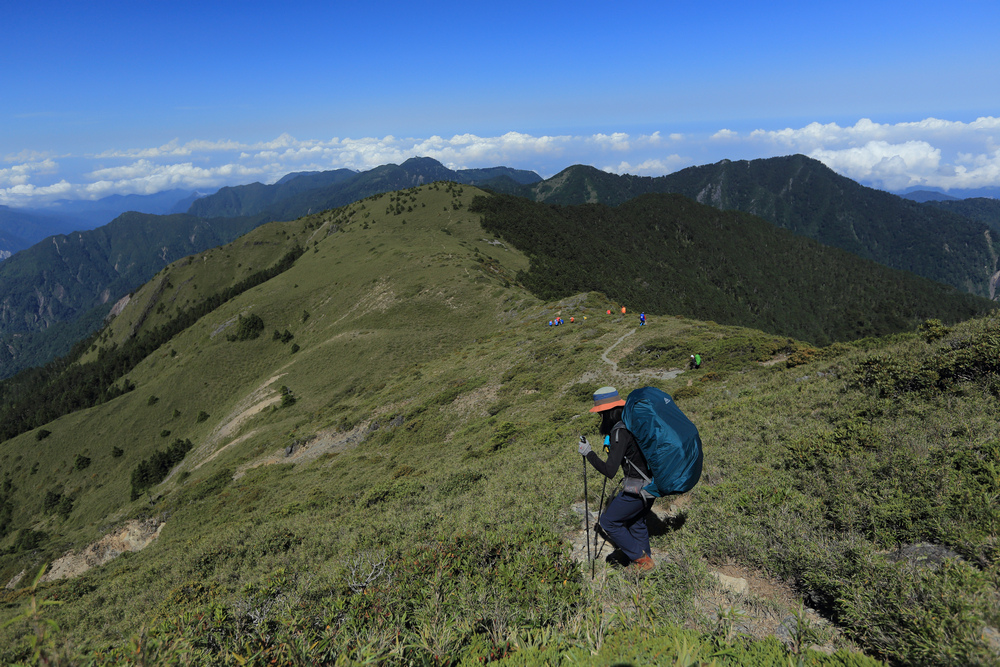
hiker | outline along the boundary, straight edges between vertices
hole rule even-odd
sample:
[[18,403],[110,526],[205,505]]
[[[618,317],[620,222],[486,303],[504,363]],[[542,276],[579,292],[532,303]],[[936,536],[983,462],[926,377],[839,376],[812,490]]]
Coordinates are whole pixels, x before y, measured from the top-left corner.
[[643,489],[645,482],[643,475],[648,479],[652,477],[645,458],[634,437],[621,421],[624,403],[614,387],[605,386],[593,393],[594,407],[589,410],[602,416],[599,431],[605,438],[606,461],[602,461],[592,449],[586,437],[580,436],[579,451],[595,469],[612,480],[621,466],[625,477],[623,490],[610,501],[595,529],[617,548],[605,559],[609,562],[645,570],[652,570],[656,566],[650,555],[651,551],[646,516],[653,504],[654,497]]
[[640,326],[644,326],[646,322],[646,317],[644,312],[641,312],[639,318]]
[[575,322],[575,318],[572,316],[571,315],[570,322],[571,324]]
[[622,315],[624,316],[626,313],[626,307],[624,306],[622,306],[621,311]]
[[700,354],[695,353],[690,356],[689,367],[692,369],[696,369],[700,368],[701,363],[701,359]]

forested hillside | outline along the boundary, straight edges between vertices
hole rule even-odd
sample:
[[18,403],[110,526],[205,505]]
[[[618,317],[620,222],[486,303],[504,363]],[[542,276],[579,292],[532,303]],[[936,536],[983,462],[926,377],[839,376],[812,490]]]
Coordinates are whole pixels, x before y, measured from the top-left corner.
[[975,221],[988,225],[996,235],[1000,235],[1000,200],[988,198],[970,198],[959,200],[945,200],[925,202],[925,205],[961,215]]
[[725,160],[716,164],[693,167],[657,178],[609,174],[588,166],[575,166],[532,186],[500,189],[544,202],[562,204],[601,203],[613,206],[645,193],[679,193],[697,201],[724,210],[738,210],[755,215],[783,228],[893,268],[905,270],[977,295],[991,297],[992,277],[999,271],[1000,239],[981,221],[872,189],[837,174],[818,161],[799,155],[785,157],[735,162]]
[[203,219],[184,214],[165,216],[127,212],[108,224],[93,230],[55,236],[20,252],[0,264],[0,377],[8,377],[19,370],[46,363],[54,357],[66,354],[74,343],[94,330],[116,302],[171,262],[196,252],[226,243],[257,226],[259,220],[251,218]]
[[600,290],[636,311],[682,315],[757,328],[821,344],[909,330],[928,317],[953,322],[992,310],[991,302],[908,273],[900,272],[774,227],[760,218],[733,211],[720,211],[678,195],[644,195],[613,208],[599,204],[555,207],[504,194],[475,200],[474,211],[484,213],[483,226],[531,257],[531,268],[518,278],[541,298],[554,299],[583,291]]

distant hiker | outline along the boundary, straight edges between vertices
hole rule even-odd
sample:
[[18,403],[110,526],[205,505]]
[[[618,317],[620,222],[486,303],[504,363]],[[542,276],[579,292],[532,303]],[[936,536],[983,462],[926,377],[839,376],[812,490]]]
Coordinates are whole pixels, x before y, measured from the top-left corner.
[[701,363],[701,359],[700,354],[692,354],[690,357],[689,367],[692,369],[696,369],[700,368]]
[[624,306],[622,306],[621,311],[622,315],[624,316],[626,313],[626,307]]
[[575,318],[572,316],[571,315],[570,322],[570,323],[574,323],[575,322]]
[[611,315],[611,311],[609,308],[607,311],[608,316],[609,315]]
[[639,318],[640,326],[644,326],[646,322],[646,317],[644,312],[641,312]]
[[606,461],[602,461],[592,449],[586,437],[581,436],[578,450],[596,470],[610,479],[614,478],[620,466],[625,476],[623,491],[613,498],[602,515],[597,528],[617,549],[606,558],[608,562],[634,567],[641,570],[651,570],[656,566],[652,559],[646,518],[655,498],[642,488],[651,475],[646,460],[633,435],[622,423],[622,408],[625,404],[614,387],[605,386],[598,389],[593,395],[594,405],[589,411],[601,415],[599,431],[605,438]]

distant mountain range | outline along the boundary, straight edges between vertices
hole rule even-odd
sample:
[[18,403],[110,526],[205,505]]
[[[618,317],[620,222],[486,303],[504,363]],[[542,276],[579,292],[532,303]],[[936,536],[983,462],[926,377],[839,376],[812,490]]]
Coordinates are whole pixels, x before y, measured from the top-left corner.
[[205,217],[260,215],[275,220],[288,220],[319,211],[340,207],[369,196],[439,181],[452,181],[468,185],[487,186],[505,179],[518,186],[529,185],[543,180],[535,172],[499,167],[487,169],[450,170],[432,158],[410,158],[400,165],[390,164],[381,166],[365,172],[356,172],[344,169],[321,172],[307,172],[284,178],[270,186],[258,183],[221,189],[217,193],[194,202],[188,212],[193,215]]
[[[188,213],[168,215],[128,212],[98,229],[55,235],[0,262],[0,377],[7,377],[24,368],[39,365],[68,352],[75,341],[97,328],[113,304],[174,260],[228,242],[262,224],[277,220],[291,220],[312,212],[334,208],[368,196],[444,179],[466,184],[489,183],[501,177],[521,185],[541,180],[536,173],[502,167],[452,171],[430,158],[413,158],[400,165],[385,165],[367,172],[340,170],[289,175],[272,185],[254,184],[224,189],[190,203]],[[159,205],[177,207],[180,195],[193,196],[176,190]],[[114,200],[119,206],[137,199],[123,198]],[[67,210],[80,211],[80,206],[66,204]]]
[[748,162],[723,161],[656,178],[609,174],[588,166],[573,166],[544,181],[534,172],[507,168],[451,170],[431,158],[415,158],[363,172],[344,170],[290,174],[272,185],[254,184],[228,188],[192,201],[187,213],[167,216],[129,212],[103,228],[56,237],[25,250],[0,263],[0,378],[65,353],[74,342],[97,326],[112,304],[177,258],[224,243],[263,223],[291,219],[342,206],[371,196],[439,181],[454,181],[550,204],[576,205],[596,202],[613,207],[644,194],[676,193],[719,209],[744,211],[801,235],[896,269],[902,269],[979,296],[996,297],[1000,232],[988,199],[973,213],[966,209],[947,210],[945,202],[918,203],[860,185],[831,171],[820,162],[801,155]]
[[902,197],[922,202],[927,201],[977,198],[985,198],[1000,199],[1000,187],[990,187],[963,189],[953,189],[946,191],[940,189],[916,186],[909,188],[904,191],[893,193]]
[[926,202],[926,204],[942,210],[961,215],[973,221],[987,225],[1000,237],[1000,199],[984,198],[970,198],[959,200],[933,200]]
[[173,189],[149,195],[113,195],[97,200],[60,200],[45,208],[13,208],[0,205],[0,260],[4,259],[52,235],[90,230],[108,223],[123,213],[131,211],[154,214],[184,213],[197,198],[204,195],[189,190]]

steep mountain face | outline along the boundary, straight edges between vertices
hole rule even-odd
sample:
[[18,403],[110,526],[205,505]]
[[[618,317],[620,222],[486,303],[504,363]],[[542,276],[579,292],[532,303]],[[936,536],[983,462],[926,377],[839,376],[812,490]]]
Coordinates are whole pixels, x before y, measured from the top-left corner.
[[[196,196],[191,191],[174,189],[149,195],[113,195],[97,200],[62,200],[44,208],[11,208],[0,205],[0,254],[7,250],[10,254],[26,248],[52,235],[89,230],[108,223],[121,214],[130,211],[154,214],[166,214],[180,212],[173,209],[186,200],[185,211]],[[5,233],[17,236],[17,243],[12,244],[4,240]]]
[[991,288],[1000,267],[997,261],[1000,242],[985,224],[863,186],[837,174],[818,161],[799,155],[779,158],[734,162],[726,160],[715,164],[688,168],[666,176],[654,178],[607,174],[591,167],[574,166],[543,182],[521,189],[519,193],[543,202],[567,204],[598,202],[615,205],[644,193],[677,193],[720,209],[744,211],[760,217],[780,227],[896,269],[902,269],[990,299],[997,296]]
[[[54,236],[18,253],[0,265],[0,283],[3,287],[0,299],[0,377],[7,377],[21,369],[47,361],[54,355],[65,354],[77,339],[88,332],[117,300],[146,281],[164,266],[184,256],[228,242],[256,226],[256,220],[249,218],[207,220],[187,215],[159,216],[127,212],[107,225],[94,230]],[[88,317],[85,328],[52,328],[57,324],[71,324],[94,309],[98,309]]]
[[202,217],[234,217],[256,215],[275,203],[306,191],[330,186],[353,178],[357,173],[347,169],[329,171],[300,173],[290,178],[286,176],[273,185],[266,185],[259,183],[222,188],[214,194],[199,199],[193,202],[187,212],[191,215]]
[[67,233],[80,226],[79,221],[74,218],[62,218],[31,211],[15,209],[5,206],[0,206],[0,260],[29,247],[49,235],[57,233]]

